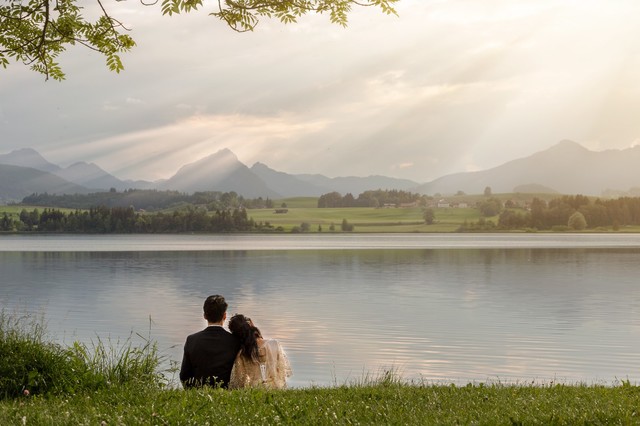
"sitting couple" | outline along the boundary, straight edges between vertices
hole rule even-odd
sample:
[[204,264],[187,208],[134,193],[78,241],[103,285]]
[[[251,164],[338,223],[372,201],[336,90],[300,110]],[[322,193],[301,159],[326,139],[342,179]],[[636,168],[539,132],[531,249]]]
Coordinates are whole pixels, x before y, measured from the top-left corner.
[[208,324],[207,328],[197,333],[187,336],[180,373],[180,379],[185,388],[207,385],[233,389],[249,387],[262,387],[270,389],[280,389],[286,387],[286,378],[292,375],[292,371],[289,362],[280,344],[275,340],[265,340],[259,330],[250,319],[240,314],[234,315],[229,322],[230,333],[223,329],[223,324],[226,319],[227,304],[223,296],[218,295],[208,296],[204,304],[204,317]]

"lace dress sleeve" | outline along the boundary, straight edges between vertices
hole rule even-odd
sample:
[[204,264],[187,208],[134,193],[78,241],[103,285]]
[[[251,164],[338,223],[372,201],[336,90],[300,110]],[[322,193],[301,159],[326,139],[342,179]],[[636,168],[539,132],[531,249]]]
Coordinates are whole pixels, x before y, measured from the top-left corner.
[[292,369],[288,358],[280,343],[276,341],[277,350],[276,361],[276,387],[281,388],[286,388],[286,379],[292,375]]
[[292,369],[288,358],[284,350],[278,341],[278,359],[279,369],[284,372],[284,376],[288,378],[292,376]]

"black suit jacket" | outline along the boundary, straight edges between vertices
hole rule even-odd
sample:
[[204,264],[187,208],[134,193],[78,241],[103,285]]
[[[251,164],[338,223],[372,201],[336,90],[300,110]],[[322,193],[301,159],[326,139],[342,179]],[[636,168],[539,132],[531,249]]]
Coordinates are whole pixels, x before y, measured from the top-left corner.
[[214,386],[218,384],[226,388],[229,382],[231,371],[237,354],[240,348],[240,344],[236,337],[219,326],[210,326],[203,330],[188,336],[186,340],[180,374],[180,378],[185,388],[200,386],[205,384]]

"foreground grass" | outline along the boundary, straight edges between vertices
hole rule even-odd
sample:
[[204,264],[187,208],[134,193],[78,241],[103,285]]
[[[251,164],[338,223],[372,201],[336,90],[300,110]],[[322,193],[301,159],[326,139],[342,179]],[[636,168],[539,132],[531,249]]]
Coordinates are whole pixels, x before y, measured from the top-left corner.
[[0,401],[0,424],[169,424],[218,425],[297,424],[600,424],[640,424],[640,387],[625,384],[616,387],[568,385],[530,386],[481,385],[455,386],[422,386],[381,382],[377,384],[275,391],[250,390],[228,391],[219,389],[179,390],[162,390],[150,387],[125,386],[70,396],[26,397]]

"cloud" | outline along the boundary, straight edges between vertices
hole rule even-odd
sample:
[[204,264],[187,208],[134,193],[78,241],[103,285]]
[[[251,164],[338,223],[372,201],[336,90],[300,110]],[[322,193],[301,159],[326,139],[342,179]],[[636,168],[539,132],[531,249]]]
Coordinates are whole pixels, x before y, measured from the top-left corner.
[[140,99],[135,98],[131,97],[127,97],[125,100],[125,103],[131,105],[136,105],[143,104],[143,101]]
[[103,105],[103,110],[106,111],[116,111],[120,109],[119,107],[109,102],[105,102]]

